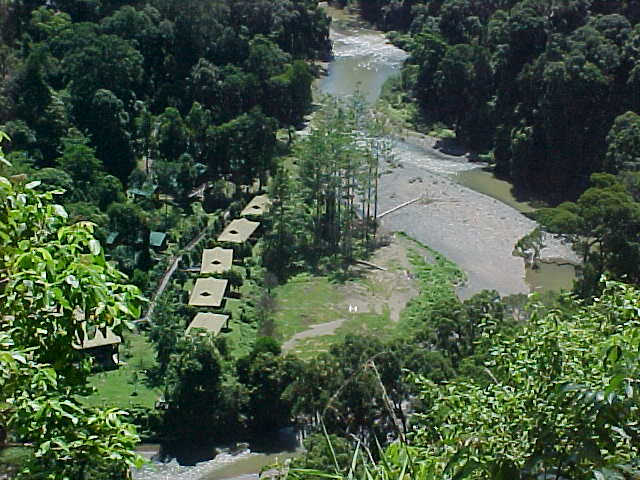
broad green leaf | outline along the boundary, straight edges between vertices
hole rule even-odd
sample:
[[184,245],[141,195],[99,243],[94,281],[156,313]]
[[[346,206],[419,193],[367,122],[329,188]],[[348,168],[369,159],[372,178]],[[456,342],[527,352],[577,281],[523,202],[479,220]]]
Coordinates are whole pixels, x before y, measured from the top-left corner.
[[68,219],[68,215],[66,211],[62,206],[58,204],[54,204],[53,207],[56,214],[61,217],[66,219],[67,217]]

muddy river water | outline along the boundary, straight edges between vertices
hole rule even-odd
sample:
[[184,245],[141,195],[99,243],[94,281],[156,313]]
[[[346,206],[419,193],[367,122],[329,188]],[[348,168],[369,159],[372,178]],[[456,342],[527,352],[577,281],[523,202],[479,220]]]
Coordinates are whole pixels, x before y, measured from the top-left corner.
[[[396,136],[393,154],[400,167],[387,169],[380,181],[380,212],[420,196],[425,199],[384,217],[383,225],[392,230],[402,231],[443,253],[467,272],[469,282],[457,292],[462,297],[467,297],[483,289],[495,289],[503,295],[570,288],[574,277],[574,265],[578,261],[567,247],[550,238],[543,254],[544,263],[534,271],[526,270],[522,258],[512,256],[513,247],[517,240],[535,228],[535,223],[522,214],[534,210],[531,206],[514,198],[510,183],[498,179],[481,164],[471,162],[464,154],[454,155],[437,148],[437,140],[410,132]],[[328,75],[319,80],[317,86],[321,92],[345,97],[358,90],[372,103],[378,99],[382,85],[389,77],[398,74],[407,54],[387,42],[382,33],[364,27],[343,11],[328,8],[333,20],[332,37],[335,57],[326,70]]]
[[[435,148],[435,140],[417,135],[413,139],[404,137],[395,141],[394,154],[400,166],[386,169],[380,180],[380,212],[419,196],[422,200],[385,217],[382,224],[389,229],[403,231],[446,255],[467,272],[469,282],[459,290],[460,297],[467,297],[485,288],[495,289],[504,294],[527,293],[531,290],[570,288],[574,273],[574,266],[556,259],[575,261],[568,249],[556,242],[545,254],[550,263],[535,271],[525,271],[523,260],[512,256],[511,252],[516,241],[535,227],[535,223],[522,214],[532,207],[513,198],[509,184],[496,179],[480,165],[469,162],[465,156],[448,155]],[[345,97],[359,90],[372,104],[379,97],[382,86],[387,79],[398,73],[407,54],[388,43],[382,33],[363,27],[343,12],[328,7],[329,14],[334,18],[331,34],[334,48],[334,58],[327,66],[327,74],[317,81],[316,87],[320,92]],[[245,480],[257,478],[260,468],[298,453],[295,441],[284,448],[275,442],[268,448],[252,446],[238,454],[221,453],[212,460],[199,463],[195,466],[182,466],[175,462],[149,465],[134,475],[138,480]]]

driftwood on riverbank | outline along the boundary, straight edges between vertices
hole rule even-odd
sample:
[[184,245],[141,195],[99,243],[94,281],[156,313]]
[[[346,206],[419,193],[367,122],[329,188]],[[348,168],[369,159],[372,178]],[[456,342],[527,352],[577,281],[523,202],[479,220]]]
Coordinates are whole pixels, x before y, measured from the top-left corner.
[[379,214],[377,217],[379,219],[402,208],[412,204],[422,199],[423,197],[422,195],[403,203],[402,204],[388,210]]

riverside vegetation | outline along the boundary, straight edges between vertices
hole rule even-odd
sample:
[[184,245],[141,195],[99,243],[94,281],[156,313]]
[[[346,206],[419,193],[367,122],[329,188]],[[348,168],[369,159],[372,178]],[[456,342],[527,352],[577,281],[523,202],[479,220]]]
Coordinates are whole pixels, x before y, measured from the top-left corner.
[[[389,152],[374,118],[357,98],[349,104],[328,101],[306,138],[288,146],[276,140],[277,125],[289,131],[310,107],[310,69],[302,61],[327,50],[327,20],[314,2],[192,2],[188,5],[165,2],[125,5],[104,2],[3,3],[3,111],[12,142],[0,178],[0,356],[0,432],[28,450],[11,468],[18,478],[126,478],[139,459],[132,453],[137,431],[171,442],[229,439],[228,431],[254,435],[296,423],[308,432],[306,455],[281,468],[283,478],[496,478],[635,478],[638,474],[638,291],[631,285],[599,278],[601,272],[633,281],[637,214],[635,174],[595,174],[591,187],[576,200],[539,214],[548,225],[574,240],[587,265],[580,295],[525,299],[484,292],[462,303],[453,288],[465,275],[443,257],[418,245],[409,253],[420,292],[403,313],[394,331],[383,338],[350,334],[308,360],[284,353],[277,341],[266,336],[274,310],[273,287],[300,271],[348,276],[350,264],[376,247],[376,168]],[[164,391],[167,411],[92,408],[86,402],[91,365],[72,348],[73,338],[84,335],[80,321],[87,319],[97,328],[124,334],[143,306],[140,294],[113,265],[125,270],[139,286],[150,292],[155,278],[147,273],[155,261],[162,271],[162,259],[151,254],[134,255],[138,231],[171,225],[181,247],[205,224],[220,229],[224,207],[233,215],[244,202],[240,186],[268,180],[273,205],[265,222],[265,233],[232,283],[243,294],[229,306],[235,322],[229,336],[187,338],[183,333],[194,312],[184,305],[186,272],[179,272],[159,303],[146,336],[156,352],[156,360],[140,380]],[[485,17],[466,10],[485,3],[445,2],[363,2],[363,14],[375,20],[404,22],[411,11],[430,29],[470,25],[468,32],[483,32]],[[516,18],[545,7],[549,25],[567,16],[568,2],[507,2],[485,6],[492,14],[499,5]],[[585,3],[584,23],[606,8],[620,9],[633,22],[633,3]],[[200,182],[218,182],[204,197],[208,215],[189,196]],[[617,147],[618,155],[636,155],[631,126]],[[139,193],[157,186],[174,204],[164,205]],[[105,253],[107,231],[119,231],[123,243]],[[117,80],[107,85],[97,72],[112,69]],[[122,182],[139,187],[125,200]],[[441,46],[455,50],[459,39],[452,37]],[[458,85],[440,74],[440,87]],[[231,180],[238,188],[229,193],[222,179]],[[194,208],[183,227],[179,215]],[[566,24],[561,34],[585,27]],[[569,2],[578,13],[584,2]],[[514,114],[528,111],[512,104]],[[198,258],[198,249],[184,256]]]
[[[637,282],[640,250],[636,240],[640,230],[637,162],[640,157],[638,102],[638,47],[640,11],[634,1],[613,2],[594,0],[556,1],[511,0],[499,1],[441,0],[365,1],[331,1],[357,9],[367,20],[390,32],[389,37],[411,53],[400,76],[388,90],[395,108],[413,111],[413,122],[434,132],[444,126],[453,130],[457,142],[479,153],[479,157],[493,163],[495,173],[512,181],[517,195],[547,201],[554,209],[545,209],[533,216],[550,230],[572,239],[584,266],[577,291],[586,298],[598,291],[599,277],[606,271],[615,278]],[[593,233],[593,239],[574,242]]]

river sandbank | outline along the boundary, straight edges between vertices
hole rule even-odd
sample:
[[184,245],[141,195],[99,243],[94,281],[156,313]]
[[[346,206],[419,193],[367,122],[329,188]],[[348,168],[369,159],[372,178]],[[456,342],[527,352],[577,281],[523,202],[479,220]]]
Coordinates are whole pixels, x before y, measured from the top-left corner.
[[[493,198],[460,185],[451,178],[451,174],[476,167],[464,156],[449,155],[433,148],[434,144],[423,140],[396,150],[397,166],[384,165],[379,184],[379,211],[382,212],[421,196],[420,200],[386,215],[381,220],[384,229],[395,231],[400,231],[440,252],[455,263],[466,272],[468,279],[465,285],[459,287],[458,294],[461,298],[467,298],[484,289],[495,289],[502,295],[529,293],[530,288],[526,281],[524,260],[512,254],[516,242],[536,227],[536,223],[513,208]],[[545,243],[549,246],[542,251],[542,259],[561,259],[569,263],[577,264],[577,258],[568,246],[548,236]]]

